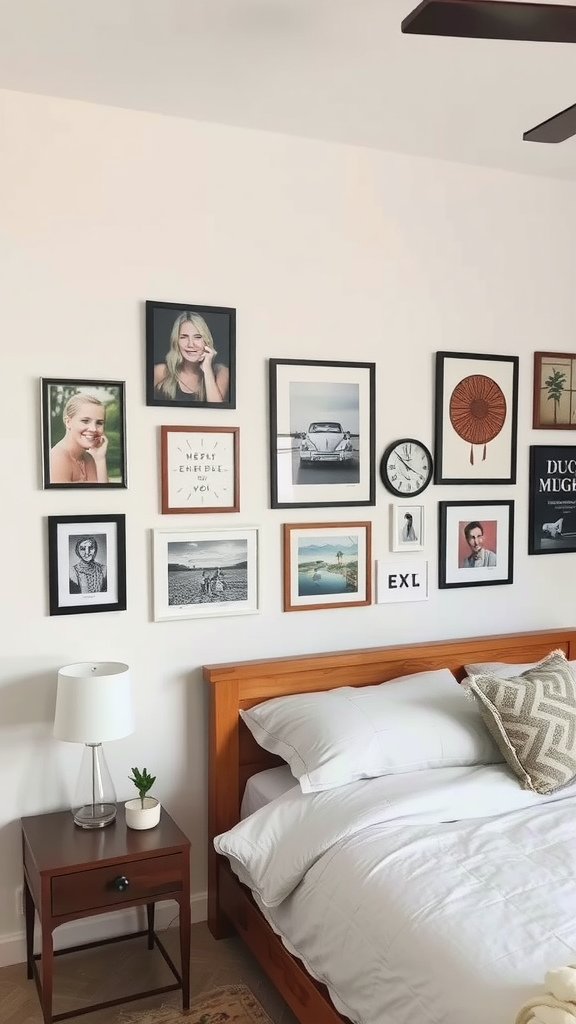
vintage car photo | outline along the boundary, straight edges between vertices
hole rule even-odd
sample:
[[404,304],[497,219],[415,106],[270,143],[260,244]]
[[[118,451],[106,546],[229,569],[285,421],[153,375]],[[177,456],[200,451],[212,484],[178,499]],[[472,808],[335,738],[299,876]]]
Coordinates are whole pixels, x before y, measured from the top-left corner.
[[299,456],[301,467],[309,466],[313,463],[324,462],[347,462],[354,458],[354,454],[350,431],[344,431],[340,422],[334,421],[315,421],[310,424],[306,432],[301,437]]

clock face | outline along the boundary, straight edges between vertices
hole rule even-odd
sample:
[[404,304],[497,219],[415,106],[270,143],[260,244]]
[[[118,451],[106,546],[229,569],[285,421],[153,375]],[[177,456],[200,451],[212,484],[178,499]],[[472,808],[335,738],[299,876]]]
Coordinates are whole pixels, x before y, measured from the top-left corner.
[[433,461],[430,451],[423,443],[411,438],[407,438],[396,441],[385,450],[380,463],[380,475],[383,483],[391,493],[401,496],[413,496],[422,492],[431,482],[433,470]]

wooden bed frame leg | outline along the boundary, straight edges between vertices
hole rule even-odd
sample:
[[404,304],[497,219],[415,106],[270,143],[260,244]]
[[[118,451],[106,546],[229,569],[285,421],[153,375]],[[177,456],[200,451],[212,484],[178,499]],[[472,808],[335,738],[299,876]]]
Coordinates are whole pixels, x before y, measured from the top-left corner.
[[235,929],[228,917],[218,905],[217,894],[209,893],[208,900],[208,926],[211,933],[215,939],[219,940],[229,937],[235,933]]

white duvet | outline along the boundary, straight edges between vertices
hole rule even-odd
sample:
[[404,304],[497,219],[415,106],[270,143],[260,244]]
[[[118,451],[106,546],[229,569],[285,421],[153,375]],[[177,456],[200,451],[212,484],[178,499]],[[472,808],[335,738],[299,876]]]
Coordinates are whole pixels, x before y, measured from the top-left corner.
[[506,766],[436,769],[363,781],[324,793],[304,795],[295,787],[214,840],[217,851],[226,855],[239,878],[250,887],[272,926],[315,976],[326,983],[338,1010],[360,1024],[512,1024],[522,1002],[542,992],[545,971],[576,961],[576,785],[545,797],[522,789]]

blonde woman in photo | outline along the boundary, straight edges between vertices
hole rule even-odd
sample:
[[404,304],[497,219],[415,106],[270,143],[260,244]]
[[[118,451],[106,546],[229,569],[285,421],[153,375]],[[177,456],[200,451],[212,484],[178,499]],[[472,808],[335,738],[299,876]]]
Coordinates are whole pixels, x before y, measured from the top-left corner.
[[50,453],[50,483],[108,483],[107,456],[108,440],[104,432],[105,424],[105,408],[99,399],[89,394],[78,392],[67,401],[63,413],[63,420],[66,430],[64,437],[53,446]]
[[226,400],[229,384],[229,368],[215,361],[217,355],[210,329],[202,316],[192,311],[185,311],[177,317],[171,332],[170,343],[165,363],[155,365],[154,370],[154,384],[156,396],[173,400],[186,399],[192,401],[220,403]]

